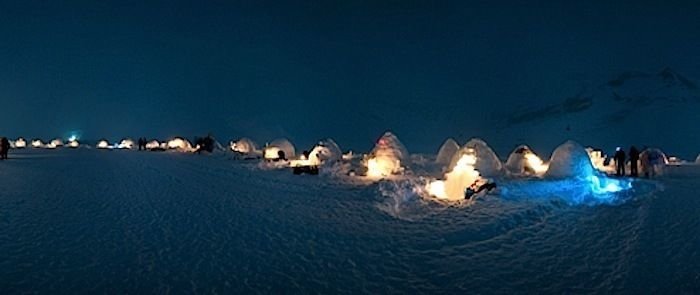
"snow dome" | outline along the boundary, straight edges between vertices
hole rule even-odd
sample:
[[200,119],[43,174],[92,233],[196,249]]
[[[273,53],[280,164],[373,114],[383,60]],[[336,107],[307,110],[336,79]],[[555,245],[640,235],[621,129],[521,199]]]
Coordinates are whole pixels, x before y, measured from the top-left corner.
[[111,148],[111,147],[108,141],[103,139],[98,142],[96,146],[99,149],[107,149]]
[[377,142],[373,150],[366,157],[364,161],[367,171],[367,176],[372,177],[381,177],[399,173],[403,171],[403,166],[410,164],[410,155],[405,147],[393,133],[387,131]]
[[68,147],[73,148],[77,148],[81,145],[80,144],[77,140],[74,139],[70,141],[69,140]]
[[547,171],[548,166],[526,145],[521,145],[516,148],[509,156],[505,164],[505,167],[508,172],[518,175],[540,175]]
[[341,150],[335,141],[331,139],[327,139],[319,142],[312,150],[309,155],[309,159],[308,160],[310,165],[320,165],[326,163],[332,163],[341,160],[343,155]]
[[55,149],[55,148],[63,146],[64,144],[62,140],[57,138],[58,139],[54,139],[47,144],[46,147],[47,148],[51,149]]
[[248,154],[255,153],[257,150],[257,144],[250,139],[246,138],[242,138],[236,141],[232,141],[229,146],[231,151],[236,152],[242,154]]
[[148,142],[145,147],[150,150],[161,148],[162,144],[158,141],[156,140],[152,140]]
[[454,168],[463,157],[465,155],[473,155],[475,159],[474,167],[482,176],[489,177],[500,176],[503,171],[503,166],[497,155],[495,153],[482,139],[472,139],[464,145],[452,158],[451,163],[448,170],[453,170]]
[[44,146],[44,143],[39,139],[34,139],[31,144],[33,148],[40,148]]
[[467,188],[481,179],[479,173],[474,166],[477,161],[476,155],[472,153],[462,153],[451,171],[445,174],[445,180],[438,180],[429,182],[426,189],[433,196],[442,200],[454,201],[463,200],[465,197],[465,191]]
[[136,144],[133,140],[129,138],[124,138],[116,147],[116,148],[121,149],[133,149]]
[[167,142],[167,148],[170,149],[189,152],[194,150],[191,143],[187,140],[183,138],[179,137],[175,137]]
[[439,150],[437,155],[436,162],[437,163],[445,166],[449,165],[454,155],[460,148],[458,143],[452,138],[448,138],[442,145]]
[[587,151],[579,144],[570,140],[557,147],[550,158],[549,167],[545,175],[551,178],[580,178],[585,179],[594,174],[594,169]]
[[25,139],[21,137],[14,142],[14,147],[18,149],[22,149],[27,147],[27,143]]
[[292,159],[295,155],[295,148],[293,144],[288,140],[284,138],[274,140],[266,146],[264,150],[263,155],[265,159],[270,160],[278,159],[280,151],[284,153],[286,159]]

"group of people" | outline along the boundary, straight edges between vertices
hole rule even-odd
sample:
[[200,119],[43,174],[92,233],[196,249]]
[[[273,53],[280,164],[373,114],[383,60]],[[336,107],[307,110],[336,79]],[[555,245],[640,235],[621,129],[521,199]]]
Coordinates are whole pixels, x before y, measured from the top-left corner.
[[631,146],[628,154],[626,154],[624,150],[619,147],[617,148],[613,158],[615,160],[616,170],[616,176],[626,176],[626,166],[627,160],[629,160],[630,172],[631,177],[639,177],[639,166],[641,165],[645,177],[652,177],[657,174],[656,167],[661,165],[663,161],[663,155],[653,150],[648,151],[642,155],[642,154],[635,146]]
[[147,150],[146,145],[147,147],[147,139],[143,137],[142,137],[137,140],[138,145],[138,149],[139,151],[143,150]]
[[8,154],[11,147],[9,140],[5,137],[1,137],[3,138],[0,138],[0,160],[3,160],[8,159]]

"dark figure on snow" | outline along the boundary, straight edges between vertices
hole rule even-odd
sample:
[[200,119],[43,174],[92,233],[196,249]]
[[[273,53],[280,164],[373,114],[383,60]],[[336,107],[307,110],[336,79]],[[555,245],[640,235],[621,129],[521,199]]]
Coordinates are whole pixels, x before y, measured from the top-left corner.
[[278,158],[274,161],[286,161],[287,159],[286,160],[286,155],[284,151],[280,150],[279,152],[278,150]]
[[8,155],[10,147],[10,144],[8,139],[4,137],[0,139],[0,160],[3,160],[8,159]]
[[615,154],[614,153],[614,157],[616,164],[616,175],[619,176],[625,176],[625,167],[626,155],[625,153],[622,149],[618,147]]
[[138,139],[138,149],[139,151],[143,150],[145,145],[144,142],[144,137],[143,139],[142,137]]
[[633,146],[630,149],[629,153],[630,165],[630,172],[632,177],[637,177],[638,175],[638,165],[640,153],[636,148],[637,147]]

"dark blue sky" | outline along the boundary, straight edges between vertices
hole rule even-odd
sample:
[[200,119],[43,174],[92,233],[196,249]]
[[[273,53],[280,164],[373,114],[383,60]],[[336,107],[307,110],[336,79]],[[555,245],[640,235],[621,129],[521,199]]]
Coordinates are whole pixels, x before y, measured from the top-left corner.
[[0,6],[0,118],[0,133],[12,136],[45,137],[64,136],[72,130],[82,130],[84,138],[96,138],[192,136],[211,132],[223,142],[243,135],[264,142],[284,135],[303,147],[325,137],[334,137],[342,147],[366,150],[384,130],[393,129],[410,149],[418,151],[435,151],[443,138],[480,136],[489,139],[501,114],[524,105],[562,99],[588,84],[602,83],[624,70],[658,70],[668,65],[692,78],[700,77],[700,5],[694,4],[588,1],[572,4],[567,1],[502,3],[467,1],[442,2],[424,1],[329,1],[286,3],[279,1],[220,1],[1,1]]

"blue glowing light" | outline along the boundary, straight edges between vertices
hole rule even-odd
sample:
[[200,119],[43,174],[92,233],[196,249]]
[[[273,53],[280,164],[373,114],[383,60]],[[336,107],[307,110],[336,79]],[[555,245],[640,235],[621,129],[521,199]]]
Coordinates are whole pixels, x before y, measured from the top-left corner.
[[590,182],[591,191],[595,194],[601,194],[616,193],[631,188],[631,182],[623,180],[614,179],[603,176],[602,177],[595,175],[591,175],[587,178]]

